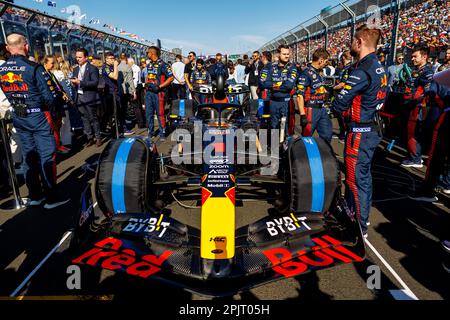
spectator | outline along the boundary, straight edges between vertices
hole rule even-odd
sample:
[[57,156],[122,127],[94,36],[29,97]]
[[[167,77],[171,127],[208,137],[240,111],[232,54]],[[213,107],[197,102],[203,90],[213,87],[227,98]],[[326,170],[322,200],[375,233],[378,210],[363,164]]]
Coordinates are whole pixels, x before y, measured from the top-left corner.
[[[3,147],[3,141],[0,140],[0,199],[6,198],[12,190],[9,184],[9,178],[6,160],[6,154]],[[16,130],[14,128],[10,131],[11,135],[10,140],[10,145],[11,151],[13,155],[13,160],[16,164],[18,168],[19,165],[20,167],[21,159],[20,149],[17,144],[18,138]],[[2,90],[0,90],[0,119],[4,118],[6,114],[11,112],[12,110],[11,106],[7,98]],[[2,44],[0,47],[0,66],[4,65],[9,58],[9,54],[6,49],[6,45]]]
[[185,72],[186,66],[182,61],[182,56],[177,54],[176,58],[176,62],[172,65],[172,68],[174,76],[174,81],[172,84],[172,98],[173,100],[184,99],[186,98],[186,81],[184,76]]
[[119,88],[120,110],[118,115],[118,119],[120,120],[119,132],[122,133],[123,132],[125,136],[129,136],[135,133],[132,129],[134,123],[135,117],[134,110],[131,106],[130,102],[137,100],[136,89],[134,83],[133,70],[128,64],[128,56],[123,53],[120,56],[120,63],[118,66],[118,76],[119,74],[118,82]]
[[133,72],[133,77],[134,83],[136,90],[136,100],[131,100],[131,104],[134,110],[137,123],[139,129],[143,129],[146,128],[146,124],[145,117],[142,106],[144,103],[143,97],[143,93],[142,72],[140,67],[136,65],[133,58],[129,58],[128,63],[131,68]]
[[231,85],[235,85],[237,83],[236,78],[236,70],[235,66],[232,61],[229,61],[228,64],[228,70],[229,76],[227,79],[227,83]]
[[[21,142],[16,130],[13,126],[11,129],[11,134],[10,138],[12,155],[17,169],[22,162]],[[8,100],[2,90],[0,90],[0,113],[3,118],[6,113],[12,109]],[[0,67],[9,59],[10,55],[6,48],[5,43],[0,46]]]
[[189,86],[187,87],[191,87],[193,86],[189,83],[192,72],[195,70],[196,66],[196,59],[197,61],[196,53],[194,52],[190,52],[188,56],[189,61],[190,62],[186,64],[184,74],[185,72],[185,83]]
[[439,67],[438,72],[441,72],[450,69],[450,48],[446,50],[446,54],[445,56],[444,63]]
[[[101,74],[105,84],[104,92],[105,96],[105,104],[108,109],[106,114],[107,116],[107,122],[112,130],[115,124],[118,127],[114,130],[117,130],[119,135],[123,129],[123,124],[121,121],[120,111],[119,88],[118,80],[119,78],[119,71],[118,69],[119,63],[112,52],[108,52],[105,56],[105,64],[102,70]],[[116,108],[115,113],[116,111],[117,115],[115,114],[113,108]],[[114,124],[111,122],[114,116]],[[122,126],[122,130],[120,129]]]
[[249,74],[249,79],[248,84],[249,84],[252,96],[252,99],[255,100],[259,99],[258,90],[259,77],[264,66],[262,62],[261,61],[260,52],[256,50],[253,54],[252,58],[246,68],[245,71],[246,74]]
[[70,82],[70,77],[72,76],[72,72],[69,65],[62,60],[58,61],[58,57],[55,57],[54,67],[50,70],[61,89],[64,95],[63,100],[64,106],[62,112],[61,126],[60,130],[61,144],[66,150],[69,150],[68,146],[72,145],[72,138],[71,125],[69,113],[69,109],[73,108],[75,98],[73,97],[74,91],[72,86]]
[[236,80],[238,84],[245,84],[245,78],[246,74],[245,69],[246,69],[241,58],[237,60],[236,69]]
[[74,70],[73,78],[70,82],[77,88],[76,105],[77,105],[82,117],[84,127],[84,131],[87,138],[87,142],[85,146],[89,147],[95,144],[99,148],[102,144],[100,126],[97,114],[97,108],[100,102],[98,89],[99,79],[99,70],[88,62],[88,53],[86,49],[82,48],[76,51],[76,58],[78,65]]
[[61,133],[62,121],[64,114],[64,110],[65,106],[69,100],[68,96],[60,84],[55,75],[52,71],[55,69],[56,61],[55,57],[51,56],[45,56],[43,60],[43,64],[45,69],[49,75],[51,81],[57,95],[56,107],[54,112],[48,120],[52,125],[53,132],[55,137],[57,148],[57,152],[61,154],[69,154],[70,150],[62,145],[61,140]]
[[394,89],[394,87],[397,87],[400,82],[400,72],[403,70],[404,66],[404,55],[400,53],[397,56],[396,60],[395,65],[390,66],[387,71],[388,75],[389,90],[391,93]]

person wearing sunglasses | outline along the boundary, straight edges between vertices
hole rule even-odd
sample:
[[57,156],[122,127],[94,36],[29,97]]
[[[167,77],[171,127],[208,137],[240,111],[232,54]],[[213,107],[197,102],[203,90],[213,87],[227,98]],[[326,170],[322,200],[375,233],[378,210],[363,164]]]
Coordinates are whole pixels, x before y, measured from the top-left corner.
[[398,54],[395,63],[396,64],[389,67],[387,73],[388,74],[389,92],[395,91],[394,88],[399,82],[400,80],[400,73],[402,69],[403,71],[404,65],[404,58],[403,54]]
[[185,82],[189,88],[193,86],[192,85],[190,82],[191,74],[195,71],[196,67],[196,59],[197,61],[196,53],[194,52],[190,52],[188,56],[189,61],[190,62],[186,64],[184,73],[185,75]]

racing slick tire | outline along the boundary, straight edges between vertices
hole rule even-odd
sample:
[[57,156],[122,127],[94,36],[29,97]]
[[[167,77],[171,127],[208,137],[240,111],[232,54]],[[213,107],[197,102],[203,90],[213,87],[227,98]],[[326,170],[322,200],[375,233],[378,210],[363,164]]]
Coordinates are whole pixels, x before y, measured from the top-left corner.
[[105,213],[110,215],[124,213],[143,213],[147,212],[151,206],[151,201],[156,195],[156,191],[151,189],[153,182],[158,179],[159,172],[157,169],[157,157],[156,148],[152,152],[143,140],[139,139],[121,139],[111,141],[100,156],[95,187],[96,196],[99,208]]
[[288,179],[290,183],[291,209],[297,213],[327,213],[332,205],[337,190],[340,185],[339,164],[334,152],[329,144],[320,138],[299,138],[292,143],[289,149],[288,161],[289,161]]

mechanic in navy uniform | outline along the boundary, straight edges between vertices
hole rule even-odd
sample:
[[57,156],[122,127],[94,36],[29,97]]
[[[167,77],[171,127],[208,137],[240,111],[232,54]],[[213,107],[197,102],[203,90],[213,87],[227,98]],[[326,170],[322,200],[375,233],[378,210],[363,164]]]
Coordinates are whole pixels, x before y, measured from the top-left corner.
[[429,55],[429,48],[425,45],[419,45],[413,48],[412,59],[415,68],[412,73],[412,76],[408,79],[404,96],[405,106],[408,110],[409,116],[407,132],[408,132],[407,139],[408,140],[407,147],[409,155],[402,163],[403,167],[423,168],[422,151],[422,145],[424,137],[423,126],[427,111],[426,98],[427,91],[429,90],[434,74],[431,67],[427,62]]
[[426,92],[427,98],[427,103],[430,107],[424,126],[426,130],[431,132],[431,145],[428,158],[426,175],[423,186],[417,191],[415,195],[411,197],[413,200],[433,203],[439,201],[436,190],[437,188],[441,188],[444,194],[450,195],[450,142],[449,138],[450,128],[450,87],[439,82],[439,75],[431,82],[429,90]]
[[39,206],[45,202],[44,208],[50,210],[56,208],[69,202],[69,199],[63,199],[58,196],[57,187],[56,164],[56,144],[51,125],[48,121],[48,114],[52,114],[57,106],[57,93],[48,74],[42,66],[28,60],[29,46],[25,37],[16,33],[12,33],[7,38],[7,48],[11,55],[7,62],[0,68],[0,84],[2,89],[13,108],[13,123],[22,142],[22,148],[24,163],[24,172],[26,184],[29,190],[30,206]]
[[[260,90],[268,90],[270,95],[271,123],[271,129],[280,129],[281,118],[285,117],[288,118],[289,104],[291,99],[291,95],[297,80],[298,72],[294,64],[290,63],[290,50],[288,46],[284,45],[280,45],[278,49],[279,61],[274,63],[269,63],[265,65],[262,71],[259,84]],[[288,121],[286,121],[286,133],[288,130]]]
[[229,77],[229,74],[227,66],[223,63],[223,56],[221,53],[217,53],[215,63],[210,66],[207,70],[210,75],[213,82],[215,82],[216,81],[218,76],[221,75],[225,78],[225,82]]
[[314,52],[312,64],[307,67],[300,75],[297,82],[297,94],[298,106],[302,120],[303,134],[304,137],[312,137],[317,129],[320,137],[329,143],[331,143],[333,133],[331,120],[324,105],[327,95],[327,91],[325,87],[324,81],[321,75],[321,71],[328,65],[330,54],[324,49],[319,49]]
[[[205,68],[205,63],[203,59],[197,59],[196,64],[196,69],[191,74],[188,85],[191,92],[196,88],[202,85],[210,85],[211,83],[211,76],[207,70]],[[202,95],[194,94],[194,100],[195,100],[201,104],[204,104],[206,101],[206,96]]]
[[[146,115],[148,124],[149,140],[154,136],[154,114],[157,113],[161,141],[165,140],[165,121],[164,98],[162,93],[164,88],[166,88],[173,82],[174,77],[170,66],[161,59],[161,49],[157,47],[153,46],[148,49],[148,55],[150,62],[142,72],[143,82],[145,82],[146,92],[145,100],[146,110]],[[161,79],[164,75],[164,80]]]
[[[338,73],[338,77],[336,81],[336,86],[332,89],[336,92],[338,92],[345,88],[345,86],[351,72],[353,64],[353,58],[350,50],[345,50],[342,54],[341,58],[342,68]],[[344,120],[345,114],[343,115],[335,113],[335,117],[337,118],[340,130],[338,137],[340,141],[345,141],[345,136],[346,130]]]
[[378,112],[383,106],[387,90],[387,75],[376,54],[376,49],[382,33],[379,29],[371,29],[363,25],[356,30],[352,45],[352,55],[358,60],[350,74],[345,87],[337,96],[332,107],[336,112],[341,112],[349,111],[347,121],[347,129],[345,153],[346,179],[346,198],[350,208],[357,214],[365,237],[367,237],[369,216],[372,205],[372,198],[373,186],[371,172],[372,161],[375,151],[382,139],[381,129],[378,120]]

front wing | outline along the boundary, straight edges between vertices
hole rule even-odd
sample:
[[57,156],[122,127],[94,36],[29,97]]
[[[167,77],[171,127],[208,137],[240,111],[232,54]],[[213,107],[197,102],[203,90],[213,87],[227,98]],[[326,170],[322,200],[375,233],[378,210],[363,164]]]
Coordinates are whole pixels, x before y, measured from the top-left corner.
[[[340,228],[331,227],[321,215],[313,214],[291,214],[284,217],[268,217],[236,231],[234,258],[229,260],[209,260],[201,258],[200,245],[200,230],[183,224],[167,216],[150,214],[131,214],[114,216],[108,227],[86,236],[91,220],[88,216],[93,214],[92,206],[82,209],[81,219],[74,237],[84,237],[75,241],[77,253],[72,263],[102,268],[113,271],[120,271],[139,278],[160,280],[194,293],[213,297],[228,296],[269,283],[287,278],[300,276],[306,273],[347,263],[362,262],[365,257],[365,248],[358,222],[347,215],[345,211],[338,210],[334,220],[339,220]],[[223,239],[217,238],[210,241],[223,248]]]

